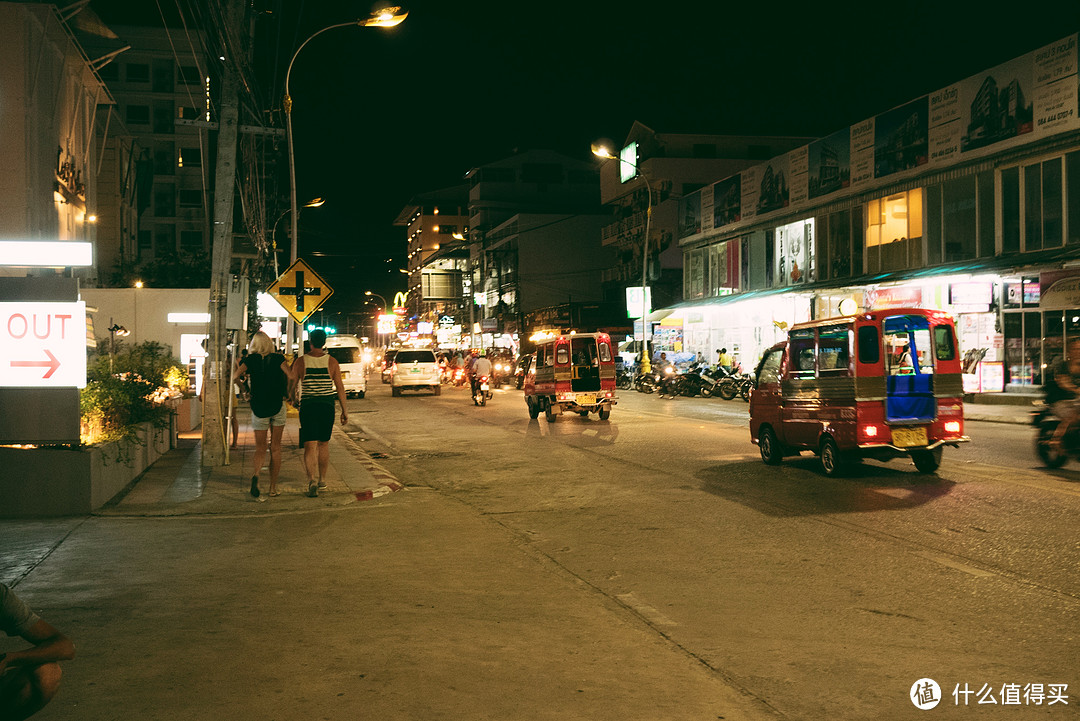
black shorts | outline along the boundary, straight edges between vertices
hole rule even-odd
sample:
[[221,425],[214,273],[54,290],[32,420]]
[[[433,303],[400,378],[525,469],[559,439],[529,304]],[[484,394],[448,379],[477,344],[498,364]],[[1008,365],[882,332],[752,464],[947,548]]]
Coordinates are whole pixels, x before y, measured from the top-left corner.
[[300,443],[302,447],[307,442],[318,441],[325,442],[329,441],[332,433],[336,408],[334,403],[319,402],[307,403],[302,402],[299,413],[300,427]]

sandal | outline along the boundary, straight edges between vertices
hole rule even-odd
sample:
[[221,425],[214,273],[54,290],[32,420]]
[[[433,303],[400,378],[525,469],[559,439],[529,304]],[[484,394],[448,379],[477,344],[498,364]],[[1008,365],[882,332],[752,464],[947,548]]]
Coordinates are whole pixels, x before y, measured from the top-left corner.
[[271,497],[276,497],[281,495],[280,491],[276,490],[271,490],[268,495]]

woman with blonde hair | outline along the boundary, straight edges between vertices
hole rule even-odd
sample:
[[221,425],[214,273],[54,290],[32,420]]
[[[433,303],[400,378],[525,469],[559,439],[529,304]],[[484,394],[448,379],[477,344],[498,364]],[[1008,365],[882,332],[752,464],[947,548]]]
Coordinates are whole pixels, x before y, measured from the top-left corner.
[[250,494],[261,502],[258,475],[267,454],[269,430],[270,472],[269,496],[280,496],[277,485],[281,462],[281,441],[286,419],[285,398],[287,394],[291,371],[285,357],[276,351],[274,344],[266,333],[259,331],[254,334],[248,346],[249,353],[241,362],[236,371],[234,382],[248,377],[251,392],[250,405],[252,413],[252,427],[257,445],[253,461],[254,472],[251,478]]

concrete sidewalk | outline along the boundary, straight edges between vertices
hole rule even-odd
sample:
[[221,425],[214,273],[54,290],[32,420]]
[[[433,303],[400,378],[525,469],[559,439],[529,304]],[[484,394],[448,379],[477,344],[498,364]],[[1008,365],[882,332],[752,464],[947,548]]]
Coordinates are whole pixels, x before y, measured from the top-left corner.
[[282,462],[277,497],[269,497],[269,452],[265,457],[259,476],[260,499],[250,496],[250,479],[257,472],[253,467],[255,440],[250,425],[250,409],[241,406],[238,414],[240,425],[238,448],[230,450],[229,466],[203,467],[201,463],[201,433],[198,429],[180,436],[178,446],[155,463],[125,491],[94,514],[114,516],[156,516],[278,513],[346,505],[402,489],[394,476],[374,461],[336,424],[329,446],[330,458],[327,488],[316,498],[308,498],[302,450],[298,447],[299,429],[298,417],[290,415],[283,433]]

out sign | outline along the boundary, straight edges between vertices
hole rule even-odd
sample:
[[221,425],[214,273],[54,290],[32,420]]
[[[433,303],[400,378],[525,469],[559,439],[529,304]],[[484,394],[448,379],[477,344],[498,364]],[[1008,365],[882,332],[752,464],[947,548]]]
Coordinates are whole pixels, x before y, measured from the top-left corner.
[[85,302],[0,302],[0,387],[84,387],[86,383],[86,319]]

